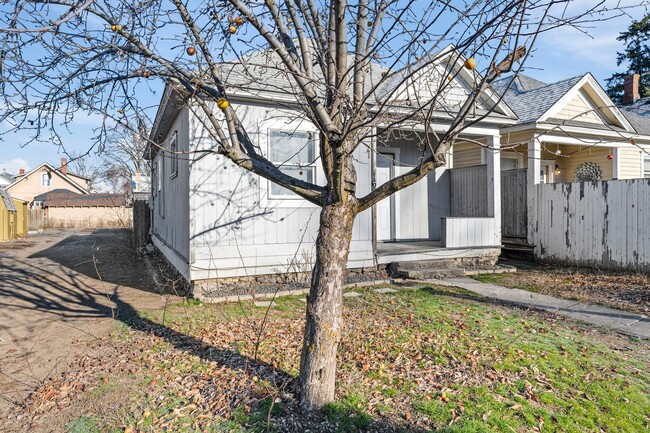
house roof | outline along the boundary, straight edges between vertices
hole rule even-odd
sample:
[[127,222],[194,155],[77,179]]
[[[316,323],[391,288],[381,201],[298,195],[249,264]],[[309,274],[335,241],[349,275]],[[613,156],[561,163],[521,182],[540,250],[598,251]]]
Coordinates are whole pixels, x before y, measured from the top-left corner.
[[126,198],[124,194],[109,194],[105,193],[95,194],[78,194],[68,190],[62,189],[56,189],[35,197],[33,201],[39,201],[43,202],[43,207],[103,207],[126,206]]
[[[226,88],[231,98],[236,99],[276,100],[288,103],[304,102],[296,83],[290,78],[282,61],[274,50],[268,49],[255,52],[236,61],[224,62],[218,65]],[[378,103],[404,84],[405,78],[411,76],[416,71],[422,70],[441,61],[450,59],[450,54],[458,51],[451,45],[420,60],[414,64],[398,70],[392,70],[374,62],[369,62],[367,79],[364,84],[366,95],[371,96],[367,102],[371,106]],[[166,135],[174,118],[184,104],[185,89],[178,83],[168,81],[149,137],[153,142],[160,143]],[[498,106],[501,113],[495,113],[495,117],[500,121],[512,122],[517,116],[498,96],[489,92],[484,98],[488,106]],[[325,95],[327,88],[319,67],[314,67],[314,80],[319,94]],[[470,79],[473,75],[462,67],[463,58],[460,54],[453,60],[460,65],[453,73],[462,79]],[[442,105],[439,110],[442,114],[456,111],[458,107]],[[146,155],[149,159],[155,151],[154,147],[148,146]],[[354,54],[349,54],[349,66],[354,65]],[[476,110],[482,114],[486,114],[487,110]],[[403,106],[410,109],[410,104]]]
[[13,183],[15,179],[14,180],[14,175],[10,174],[11,173],[2,172],[1,174],[0,172],[0,177],[6,181],[10,183]]
[[[88,194],[88,191],[80,185],[74,181],[68,176],[56,169],[48,163],[44,162],[32,170],[24,174],[14,178],[14,182],[5,188],[10,189],[14,186],[42,168],[45,167],[71,185],[83,194]],[[83,177],[84,176],[78,176]]]
[[650,136],[650,113],[648,117],[644,117],[638,114],[636,110],[630,110],[626,107],[620,107],[623,114],[630,123],[639,134]]
[[[532,78],[520,75],[513,81],[511,76],[497,80],[492,83],[492,87],[499,93],[505,92],[504,97],[505,101],[515,112],[519,118],[518,124],[523,124],[537,121],[582,79],[584,75],[574,77],[550,84],[546,84]],[[507,88],[511,81],[514,82]]]
[[15,211],[17,210],[11,196],[7,190],[3,188],[0,188],[0,195],[8,211]]

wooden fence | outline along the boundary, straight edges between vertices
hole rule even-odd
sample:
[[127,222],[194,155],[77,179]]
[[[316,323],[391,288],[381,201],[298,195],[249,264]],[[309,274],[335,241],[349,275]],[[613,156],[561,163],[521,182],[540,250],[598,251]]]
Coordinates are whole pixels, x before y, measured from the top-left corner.
[[43,209],[39,207],[37,207],[28,210],[28,230],[33,231],[42,230],[45,225],[45,214]]
[[542,259],[547,260],[567,262],[572,264],[650,272],[650,179],[637,179],[581,183],[542,184],[537,186],[537,230],[536,237],[537,255]]
[[454,169],[450,170],[450,182],[451,186],[450,190],[451,212],[451,217],[488,217],[487,165],[480,165],[464,168]]
[[505,241],[526,243],[527,233],[527,169],[512,170],[501,172],[501,185],[502,235]]

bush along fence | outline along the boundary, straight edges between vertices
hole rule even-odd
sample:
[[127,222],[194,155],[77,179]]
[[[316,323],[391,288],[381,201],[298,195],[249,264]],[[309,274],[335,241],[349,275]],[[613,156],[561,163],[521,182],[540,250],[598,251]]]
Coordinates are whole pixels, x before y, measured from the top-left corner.
[[556,261],[579,265],[646,272],[650,272],[650,179],[636,179],[593,182],[548,184],[536,185],[537,203],[536,238],[536,255],[541,259],[547,261]]

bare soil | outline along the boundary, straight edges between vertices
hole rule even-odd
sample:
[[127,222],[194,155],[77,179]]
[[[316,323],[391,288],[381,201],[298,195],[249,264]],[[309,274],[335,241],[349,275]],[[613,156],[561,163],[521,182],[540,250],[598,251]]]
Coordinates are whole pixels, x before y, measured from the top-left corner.
[[562,298],[575,300],[585,303],[602,305],[635,313],[650,316],[650,275],[638,273],[612,272],[582,268],[551,266],[553,265],[541,265],[529,266],[518,266],[518,272],[485,277],[488,281],[508,287],[518,288]]
[[[158,288],[144,262],[132,253],[130,247],[130,232],[119,229],[81,230],[68,229],[64,230],[48,230],[41,234],[30,236],[23,240],[0,244],[0,356],[0,413],[7,414],[10,408],[19,419],[27,397],[53,378],[65,374],[70,363],[80,355],[105,356],[98,351],[108,353],[103,344],[120,321],[127,321],[139,311],[158,309],[165,305],[166,299],[158,293]],[[0,431],[15,431],[10,426],[16,419],[9,420],[0,415]],[[60,431],[49,427],[46,431]]]

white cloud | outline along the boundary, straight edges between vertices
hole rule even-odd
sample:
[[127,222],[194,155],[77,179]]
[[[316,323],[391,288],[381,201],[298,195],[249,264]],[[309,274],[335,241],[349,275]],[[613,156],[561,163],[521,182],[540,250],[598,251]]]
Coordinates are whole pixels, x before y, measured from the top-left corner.
[[14,158],[9,161],[4,162],[0,162],[0,172],[5,171],[12,174],[18,174],[19,170],[22,169],[29,171],[30,169],[29,163],[25,160],[21,158]]

